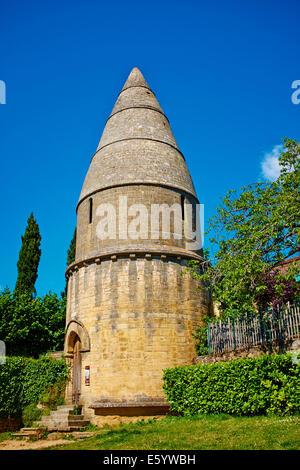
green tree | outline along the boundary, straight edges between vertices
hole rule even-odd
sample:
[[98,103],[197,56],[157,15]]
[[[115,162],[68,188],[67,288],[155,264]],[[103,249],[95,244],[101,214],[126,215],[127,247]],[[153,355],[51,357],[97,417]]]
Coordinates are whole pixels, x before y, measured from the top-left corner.
[[[209,283],[214,300],[219,302],[221,311],[228,316],[255,310],[255,298],[259,298],[267,288],[264,281],[266,274],[279,265],[286,259],[299,252],[299,216],[300,200],[299,196],[300,176],[300,144],[293,140],[284,138],[284,148],[279,159],[280,169],[280,174],[276,181],[261,182],[244,187],[239,191],[229,191],[223,200],[222,206],[217,209],[217,215],[211,219],[208,234],[213,232],[214,237],[210,238],[211,247],[210,252],[206,249],[204,262],[193,261],[188,267],[194,277]],[[292,279],[296,271],[296,266],[292,265],[288,271],[283,276],[284,280]],[[281,295],[279,289],[276,295]]]
[[[75,228],[72,240],[71,240],[69,248],[67,252],[67,258],[66,265],[67,267],[75,261],[76,245],[76,226]],[[67,294],[67,290],[68,282],[66,279],[65,290],[65,291],[61,293],[62,297],[66,296]]]
[[75,261],[76,243],[76,228],[75,228],[72,240],[71,241],[70,246],[67,253],[67,267]]
[[40,245],[41,237],[38,225],[34,217],[32,212],[28,219],[25,231],[24,236],[21,236],[22,244],[19,254],[19,259],[17,263],[18,275],[15,287],[15,293],[26,293],[32,296],[36,295],[35,285],[38,275],[38,269],[41,253]]
[[65,318],[65,300],[50,292],[42,297],[31,298],[27,293],[15,293],[6,288],[0,294],[0,339],[5,342],[7,355],[18,355],[36,357],[50,350],[59,350],[63,349]]

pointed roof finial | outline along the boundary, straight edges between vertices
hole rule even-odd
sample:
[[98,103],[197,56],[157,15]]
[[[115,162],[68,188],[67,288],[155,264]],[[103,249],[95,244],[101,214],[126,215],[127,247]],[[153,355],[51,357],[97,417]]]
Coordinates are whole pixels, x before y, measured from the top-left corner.
[[123,91],[131,87],[145,87],[149,89],[150,89],[147,83],[139,69],[135,66],[130,73],[126,82],[122,90]]
[[[138,109],[147,108],[156,110],[163,114],[163,111],[160,106],[153,92],[148,85],[139,69],[134,67],[128,77],[124,86],[120,93],[113,109],[111,113],[110,118],[122,110],[131,109],[135,108]],[[102,140],[101,145],[104,144]]]

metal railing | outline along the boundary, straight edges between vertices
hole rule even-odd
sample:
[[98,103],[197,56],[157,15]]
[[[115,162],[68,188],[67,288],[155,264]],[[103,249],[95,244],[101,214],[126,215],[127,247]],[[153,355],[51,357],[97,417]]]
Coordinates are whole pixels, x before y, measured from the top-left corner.
[[268,345],[283,344],[290,340],[300,337],[300,312],[299,303],[295,304],[287,304],[279,308],[270,309],[264,312],[259,312],[255,314],[246,314],[237,318],[229,318],[226,320],[209,323],[207,328],[208,344],[208,348],[209,354],[218,353],[252,347],[258,345]]

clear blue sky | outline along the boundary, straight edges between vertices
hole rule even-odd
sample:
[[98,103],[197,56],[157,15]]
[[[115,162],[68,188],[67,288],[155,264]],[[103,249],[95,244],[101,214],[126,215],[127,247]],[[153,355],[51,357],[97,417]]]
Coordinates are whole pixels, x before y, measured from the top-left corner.
[[212,216],[221,197],[230,190],[262,179],[261,163],[265,156],[280,144],[283,136],[300,139],[300,106],[291,103],[292,81],[300,79],[300,4],[299,0],[279,1],[202,1],[198,0],[106,1],[87,0],[23,1],[1,1],[0,38],[0,79],[6,83],[6,105],[0,105],[1,209],[1,248],[0,287],[14,287],[17,273],[16,264],[27,219],[32,210],[39,224],[42,237],[42,254],[37,285],[39,296],[50,290],[58,293],[63,289],[66,255],[76,222],[75,208],[90,159],[96,149],[106,120],[129,72],[135,66],[140,68],[170,121],[176,139],[186,158],[200,201],[205,204],[205,220]]

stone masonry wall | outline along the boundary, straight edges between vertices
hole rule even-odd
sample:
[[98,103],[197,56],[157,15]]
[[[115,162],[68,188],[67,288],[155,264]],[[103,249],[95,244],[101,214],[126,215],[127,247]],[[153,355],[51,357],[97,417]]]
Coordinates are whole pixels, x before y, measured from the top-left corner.
[[[92,223],[89,225],[89,198],[84,200],[79,206],[77,214],[78,219],[77,226],[76,253],[76,261],[88,258],[107,251],[112,253],[116,253],[122,249],[130,249],[134,250],[140,247],[146,250],[152,246],[168,249],[168,247],[174,247],[185,248],[186,244],[184,239],[178,239],[174,238],[174,223],[173,214],[171,218],[169,239],[165,239],[162,230],[162,218],[160,215],[159,226],[159,231],[155,233],[156,239],[151,236],[151,204],[167,204],[170,208],[174,203],[178,204],[179,213],[181,218],[181,195],[183,194],[185,198],[185,204],[191,204],[194,208],[194,215],[196,202],[194,198],[179,191],[157,186],[133,185],[134,186],[117,187],[98,192],[93,197],[93,212]],[[127,208],[135,204],[142,204],[147,208],[148,216],[148,233],[145,238],[136,240],[124,234],[124,240],[119,232],[119,198],[127,196]],[[116,216],[116,235],[115,239],[111,239],[101,240],[97,234],[97,225],[103,217],[97,216],[96,212],[100,204],[110,204],[114,207]],[[130,228],[130,222],[138,215],[130,215],[130,212],[127,218],[128,224],[128,233]],[[184,233],[184,224],[181,220],[182,233]],[[192,228],[195,229],[195,220]],[[137,231],[142,230],[137,227]]]
[[[225,362],[238,359],[253,358],[268,354],[275,353],[279,353],[280,351],[278,346],[270,349],[262,345],[258,345],[251,348],[246,348],[238,350],[231,351],[223,353],[207,355],[198,357],[193,359],[192,364],[210,364],[220,362]],[[297,340],[285,346],[285,352],[291,352],[300,351],[300,340]]]
[[192,336],[195,328],[201,321],[202,314],[207,314],[210,308],[210,300],[204,290],[197,289],[197,283],[187,274],[181,275],[184,265],[175,259],[162,260],[153,256],[151,260],[142,257],[132,260],[125,257],[114,261],[107,259],[98,264],[94,263],[73,273],[69,279],[68,292],[67,325],[71,320],[77,320],[83,323],[89,335],[91,345],[90,352],[82,352],[82,370],[88,365],[90,369],[90,386],[84,384],[84,376],[82,372],[82,401],[87,408],[93,402],[106,398],[129,399],[134,400],[156,398],[164,399],[162,387],[162,370],[177,365],[191,364],[194,354],[194,340]]

